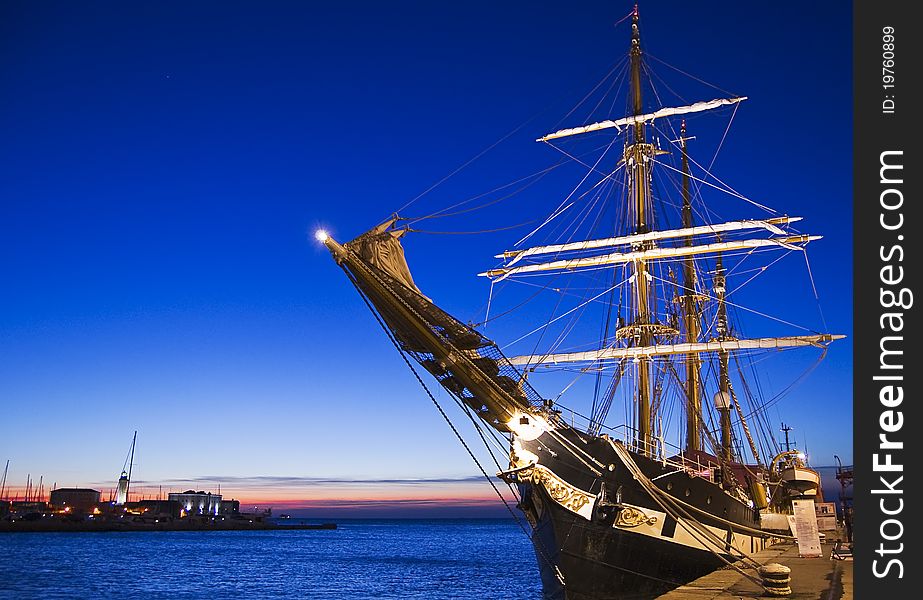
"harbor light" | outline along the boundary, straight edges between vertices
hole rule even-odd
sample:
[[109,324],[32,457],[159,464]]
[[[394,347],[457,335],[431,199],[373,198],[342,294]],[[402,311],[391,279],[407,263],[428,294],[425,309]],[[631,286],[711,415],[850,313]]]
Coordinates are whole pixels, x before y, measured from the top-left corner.
[[324,242],[328,239],[328,235],[326,231],[322,229],[318,229],[315,234],[315,238],[320,242]]

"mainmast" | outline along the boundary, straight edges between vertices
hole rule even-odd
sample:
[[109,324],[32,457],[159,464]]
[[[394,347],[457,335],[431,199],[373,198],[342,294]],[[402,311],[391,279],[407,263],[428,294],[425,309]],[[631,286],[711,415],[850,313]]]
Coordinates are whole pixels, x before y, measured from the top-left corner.
[[[649,179],[653,145],[646,143],[644,120],[634,122],[632,144],[625,149],[625,161],[631,174],[630,182],[636,219],[635,234],[642,234],[650,231],[647,210],[650,196]],[[639,453],[652,454],[651,433],[651,358],[643,357],[637,361],[637,399],[638,403],[635,444]],[[633,262],[634,271],[633,275],[636,300],[634,307],[636,311],[632,325],[635,329],[638,346],[648,346],[653,344],[651,302],[646,260],[638,259]],[[632,38],[630,55],[632,102],[632,115],[637,116],[643,114],[641,79],[641,52],[637,4],[632,15]],[[652,248],[652,242],[643,242],[638,245],[639,250]]]
[[[692,451],[701,449],[701,402],[700,391],[701,387],[700,360],[698,354],[688,354],[686,358],[686,400],[687,428],[686,450]],[[699,340],[699,323],[696,304],[695,263],[690,255],[683,262],[683,288],[682,305],[687,343],[694,343]],[[686,143],[686,125],[684,119],[681,124],[680,138],[682,157],[682,218],[683,228],[692,229],[692,215],[689,176],[689,164]],[[685,238],[685,245],[690,248],[694,244],[692,235]]]

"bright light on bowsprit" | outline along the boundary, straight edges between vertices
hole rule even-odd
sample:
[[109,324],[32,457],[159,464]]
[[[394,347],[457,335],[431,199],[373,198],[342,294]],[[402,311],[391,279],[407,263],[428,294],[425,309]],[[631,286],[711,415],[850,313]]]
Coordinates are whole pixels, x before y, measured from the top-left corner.
[[315,238],[320,242],[325,242],[328,238],[329,237],[326,231],[322,229],[315,231]]

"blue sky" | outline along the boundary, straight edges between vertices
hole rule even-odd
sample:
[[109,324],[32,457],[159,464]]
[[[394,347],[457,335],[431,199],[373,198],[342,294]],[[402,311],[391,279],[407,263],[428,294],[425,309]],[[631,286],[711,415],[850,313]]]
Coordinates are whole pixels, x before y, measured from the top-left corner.
[[[380,480],[430,479],[431,498],[493,493],[468,479],[476,470],[328,255],[311,237],[317,226],[344,240],[363,232],[524,122],[524,126],[465,170],[414,203],[408,212],[423,215],[551,164],[559,158],[531,140],[548,131],[625,54],[629,2],[514,3],[93,2],[6,2],[0,10],[0,165],[0,400],[0,460],[11,459],[11,482],[21,485],[28,473],[62,485],[114,485],[135,429],[139,429],[138,476],[151,483],[213,477],[241,497],[257,487],[229,484],[260,476],[359,481],[347,492],[333,485],[305,486],[305,496],[399,497],[401,490]],[[849,4],[829,2],[801,4],[646,2],[640,5],[645,51],[724,89],[747,96],[714,169],[737,189],[784,212],[805,216],[804,230],[826,236],[808,250],[829,331],[851,334],[851,60]],[[488,285],[476,276],[517,232],[494,236],[412,236],[404,246],[419,286],[463,319],[478,318]],[[833,464],[833,453],[851,463],[851,340],[833,347],[824,363],[782,408],[819,465]],[[816,306],[792,307],[782,285],[763,299],[798,322],[817,322]],[[528,197],[544,215],[560,201],[555,188]]]

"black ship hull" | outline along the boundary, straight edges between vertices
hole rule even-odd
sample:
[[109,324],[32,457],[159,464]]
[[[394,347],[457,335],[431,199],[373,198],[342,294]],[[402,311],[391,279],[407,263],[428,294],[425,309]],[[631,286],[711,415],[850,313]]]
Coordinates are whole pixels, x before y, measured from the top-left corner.
[[543,597],[547,600],[599,600],[608,599],[651,598],[715,570],[723,564],[715,555],[705,550],[693,549],[668,541],[614,528],[594,524],[552,504],[533,529],[533,541],[542,579]]
[[[661,490],[682,501],[696,517],[695,524],[664,512],[663,506],[631,475],[630,470],[607,437],[597,438],[568,429],[557,429],[554,434],[545,433],[533,441],[517,441],[520,450],[540,456],[536,466],[518,473],[522,509],[532,525],[534,545],[546,600],[587,600],[653,598],[732,562],[731,548],[754,552],[766,544],[759,532],[759,512],[724,491],[707,468],[696,474],[693,469],[678,470],[675,461],[662,463],[631,452],[630,460]],[[724,542],[723,547],[706,543],[696,533],[703,525]],[[599,464],[604,465],[600,476],[590,470]]]

